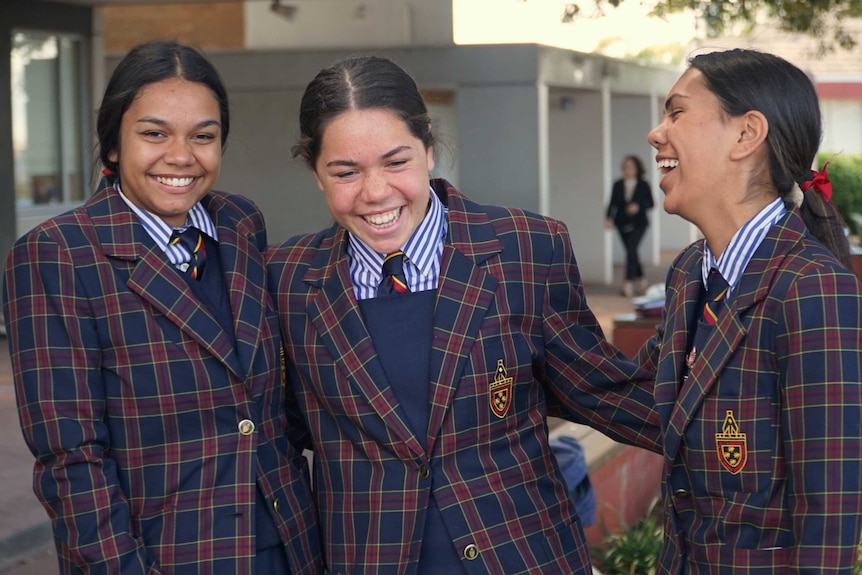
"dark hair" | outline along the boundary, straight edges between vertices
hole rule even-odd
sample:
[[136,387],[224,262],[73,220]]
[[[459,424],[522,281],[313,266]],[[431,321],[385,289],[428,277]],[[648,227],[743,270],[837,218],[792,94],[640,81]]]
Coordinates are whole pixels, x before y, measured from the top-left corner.
[[97,121],[98,157],[102,164],[113,173],[108,178],[112,181],[118,177],[119,165],[108,158],[111,152],[118,149],[120,128],[123,115],[143,88],[148,85],[169,79],[176,78],[205,85],[212,91],[219,105],[221,128],[221,143],[224,148],[229,132],[229,108],[226,90],[216,69],[200,52],[193,48],[174,41],[160,41],[147,42],[136,46],[121,60],[110,77],[99,109]]
[[623,158],[623,164],[627,161],[632,161],[636,168],[636,178],[641,181],[644,178],[645,170],[643,163],[639,157],[634,155],[628,155]]
[[404,121],[410,132],[428,148],[436,144],[431,129],[431,124],[426,105],[414,80],[407,72],[389,59],[375,56],[361,56],[341,60],[320,71],[306,88],[301,101],[299,118],[300,122],[300,137],[292,149],[293,157],[301,156],[313,170],[319,154],[323,132],[329,121],[347,110],[381,109],[393,112]]
[[[690,65],[702,73],[707,88],[717,96],[725,112],[731,116],[739,116],[753,109],[760,112],[767,118],[769,129],[767,137],[769,178],[783,199],[788,200],[795,184],[811,178],[811,170],[820,144],[822,132],[820,109],[816,91],[810,79],[803,71],[780,57],[752,50],[734,49],[725,51],[700,54],[690,59]],[[843,221],[837,209],[818,192],[810,188],[805,194],[799,213],[809,230],[846,266],[852,270],[848,241],[845,234]]]

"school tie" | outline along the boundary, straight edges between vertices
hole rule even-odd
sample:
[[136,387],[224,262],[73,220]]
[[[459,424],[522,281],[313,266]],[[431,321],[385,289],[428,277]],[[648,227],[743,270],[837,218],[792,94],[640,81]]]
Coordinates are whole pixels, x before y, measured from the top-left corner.
[[383,261],[382,272],[382,278],[378,288],[378,297],[399,293],[403,294],[409,291],[403,269],[403,262],[404,254],[401,250],[387,254]]
[[703,310],[703,319],[706,324],[712,326],[716,325],[717,316],[728,290],[729,286],[727,282],[720,272],[716,268],[712,268],[707,278],[708,287],[706,295],[706,299]]
[[174,231],[170,240],[170,245],[176,245],[181,243],[188,251],[192,259],[188,262],[188,268],[185,270],[192,278],[200,280],[205,267],[206,249],[202,232],[192,225],[182,232]]

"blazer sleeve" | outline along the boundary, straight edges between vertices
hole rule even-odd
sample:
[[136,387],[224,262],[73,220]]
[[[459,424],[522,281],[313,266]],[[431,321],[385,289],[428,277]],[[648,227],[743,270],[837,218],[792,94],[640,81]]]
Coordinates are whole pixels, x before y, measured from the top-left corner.
[[792,550],[789,566],[793,572],[810,574],[832,572],[855,564],[862,516],[862,356],[862,300],[856,278],[850,273],[818,267],[819,272],[808,273],[793,281],[783,302],[785,324],[777,337],[777,353],[783,387],[781,395],[781,437],[787,468],[787,500],[793,520],[796,545]]
[[638,185],[640,189],[640,200],[641,210],[644,211],[654,208],[654,202],[650,185],[646,180],[639,180]]
[[100,374],[100,343],[93,324],[86,289],[77,278],[68,250],[42,232],[26,236],[17,242],[8,256],[4,280],[4,310],[7,324],[19,415],[25,440],[36,460],[33,478],[35,493],[52,519],[54,536],[76,564],[85,565],[87,573],[134,575],[159,573],[140,540],[130,532],[130,510],[110,456],[111,443],[108,430],[104,422],[105,400]]
[[619,180],[613,184],[611,194],[606,212],[606,219],[614,219],[620,207],[621,182]]
[[557,228],[553,236],[553,251],[542,304],[545,365],[544,382],[554,400],[549,402],[552,414],[589,425],[618,441],[661,452],[660,429],[653,395],[654,375],[629,360],[607,341],[594,315],[587,305],[569,235],[564,223],[554,222]]

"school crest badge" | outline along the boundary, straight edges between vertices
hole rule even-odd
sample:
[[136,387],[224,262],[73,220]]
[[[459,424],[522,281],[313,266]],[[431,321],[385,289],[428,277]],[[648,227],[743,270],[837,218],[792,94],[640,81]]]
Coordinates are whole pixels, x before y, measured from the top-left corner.
[[490,383],[489,390],[489,396],[491,411],[499,418],[503,418],[508,411],[511,403],[512,389],[513,378],[507,376],[507,372],[504,366],[502,359],[499,359],[493,382]]
[[747,460],[747,451],[746,434],[740,433],[739,426],[734,417],[732,410],[728,410],[722,426],[722,432],[715,434],[716,444],[719,460],[723,467],[729,472],[734,475],[740,473],[743,469]]

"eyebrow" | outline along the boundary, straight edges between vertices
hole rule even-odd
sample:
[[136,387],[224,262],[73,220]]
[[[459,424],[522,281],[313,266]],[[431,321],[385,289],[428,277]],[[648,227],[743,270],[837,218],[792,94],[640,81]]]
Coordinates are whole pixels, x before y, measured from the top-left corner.
[[673,104],[676,99],[684,99],[688,97],[677,92],[666,99],[664,107],[666,111],[670,110]]
[[[406,150],[410,150],[412,147],[404,145],[402,146],[398,146],[386,153],[381,156],[382,159],[387,159],[392,157]],[[357,162],[352,160],[334,160],[327,163],[325,167],[338,166],[353,166],[357,164]]]
[[[137,119],[135,123],[150,123],[162,126],[168,126],[169,124],[164,120],[156,117],[148,116]],[[220,121],[213,119],[208,119],[200,122],[194,126],[194,129],[199,129],[212,126],[219,127],[221,126]]]

